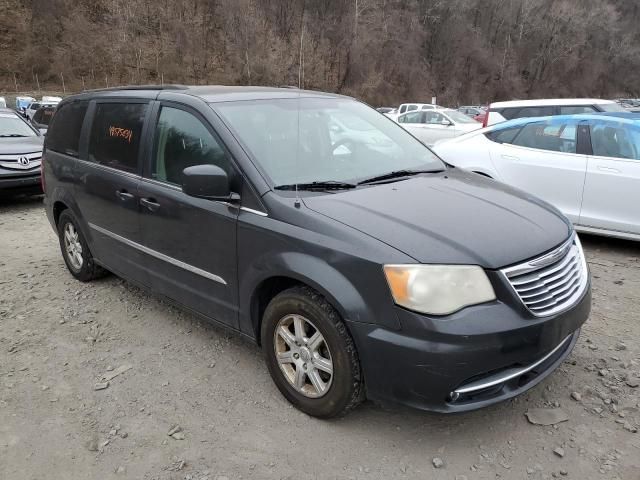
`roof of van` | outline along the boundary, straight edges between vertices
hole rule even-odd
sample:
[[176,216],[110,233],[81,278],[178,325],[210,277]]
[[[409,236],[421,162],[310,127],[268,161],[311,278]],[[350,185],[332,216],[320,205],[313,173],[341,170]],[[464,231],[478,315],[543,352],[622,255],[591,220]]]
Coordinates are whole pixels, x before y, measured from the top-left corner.
[[223,86],[219,85],[205,86],[163,85],[146,85],[142,86],[127,86],[87,91],[64,99],[63,101],[73,98],[120,97],[136,97],[155,98],[162,92],[167,92],[179,93],[198,97],[207,102],[216,102],[281,98],[316,97],[328,97],[339,98],[344,96],[337,94],[298,89],[293,87],[232,86]]
[[596,99],[590,98],[561,98],[559,99],[544,99],[520,100],[497,102],[490,103],[491,108],[524,107],[529,106],[562,106],[583,105],[606,104],[616,103],[611,100]]

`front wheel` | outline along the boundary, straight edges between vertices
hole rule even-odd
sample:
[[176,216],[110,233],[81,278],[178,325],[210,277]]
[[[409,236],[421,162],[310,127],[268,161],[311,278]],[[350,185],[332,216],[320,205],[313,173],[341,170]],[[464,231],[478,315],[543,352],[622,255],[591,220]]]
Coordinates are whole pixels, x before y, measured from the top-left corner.
[[295,287],[279,294],[270,302],[263,317],[261,337],[266,360],[270,373],[278,389],[295,406],[312,417],[327,418],[343,415],[359,403],[363,395],[363,385],[359,362],[355,346],[351,337],[338,313],[321,295],[307,287]]

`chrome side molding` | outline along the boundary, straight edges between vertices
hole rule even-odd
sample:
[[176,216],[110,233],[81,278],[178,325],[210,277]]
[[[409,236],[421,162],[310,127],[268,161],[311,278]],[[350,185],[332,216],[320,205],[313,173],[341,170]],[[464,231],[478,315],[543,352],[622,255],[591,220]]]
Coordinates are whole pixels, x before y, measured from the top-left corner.
[[112,232],[94,224],[89,223],[90,228],[100,233],[156,258],[164,261],[178,267],[196,274],[221,284],[226,285],[228,284],[223,278],[219,276],[196,267],[156,251]]

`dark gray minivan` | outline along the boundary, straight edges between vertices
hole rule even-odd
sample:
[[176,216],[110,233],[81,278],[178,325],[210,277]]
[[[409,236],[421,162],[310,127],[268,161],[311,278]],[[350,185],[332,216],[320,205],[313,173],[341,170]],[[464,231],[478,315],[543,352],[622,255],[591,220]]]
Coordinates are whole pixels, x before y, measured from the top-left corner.
[[73,277],[87,282],[109,271],[261,344],[271,375],[282,394],[299,409],[313,416],[330,417],[346,412],[365,398],[443,412],[459,412],[485,406],[514,396],[532,387],[552,372],[571,351],[590,310],[590,278],[581,245],[569,221],[550,206],[518,190],[447,165],[397,124],[353,98],[293,89],[246,87],[193,87],[169,86],[99,90],[70,97],[60,102],[46,138],[43,175],[47,214],[59,237],[62,254]]

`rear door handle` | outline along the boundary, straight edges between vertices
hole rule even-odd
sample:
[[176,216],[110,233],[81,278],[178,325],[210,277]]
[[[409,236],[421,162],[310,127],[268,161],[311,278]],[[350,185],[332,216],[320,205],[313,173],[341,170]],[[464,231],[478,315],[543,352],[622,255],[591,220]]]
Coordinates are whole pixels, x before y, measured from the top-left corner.
[[117,198],[121,200],[122,201],[126,201],[130,200],[134,198],[134,195],[130,193],[125,189],[121,189],[123,190],[117,190],[116,193]]
[[616,169],[616,168],[599,165],[597,167],[598,170],[606,172],[619,173],[620,173],[620,170]]
[[150,198],[140,198],[140,203],[149,210],[153,212],[157,211],[160,207],[161,205],[154,200],[156,199]]

